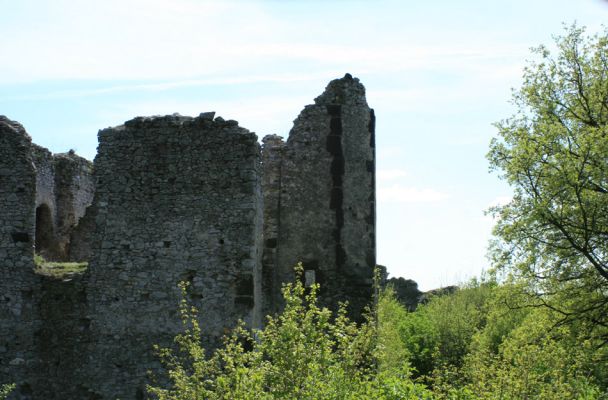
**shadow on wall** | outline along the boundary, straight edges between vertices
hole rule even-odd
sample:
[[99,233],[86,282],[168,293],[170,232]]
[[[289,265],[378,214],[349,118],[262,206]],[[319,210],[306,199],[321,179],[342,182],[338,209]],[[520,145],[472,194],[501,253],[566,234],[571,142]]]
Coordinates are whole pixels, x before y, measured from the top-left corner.
[[35,252],[47,259],[53,259],[56,255],[56,250],[54,244],[53,225],[51,211],[48,205],[42,204],[36,208],[35,241]]

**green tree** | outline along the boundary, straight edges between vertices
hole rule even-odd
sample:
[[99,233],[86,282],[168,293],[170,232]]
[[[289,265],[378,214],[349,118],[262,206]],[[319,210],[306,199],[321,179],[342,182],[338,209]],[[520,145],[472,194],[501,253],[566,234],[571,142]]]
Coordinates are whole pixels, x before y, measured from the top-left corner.
[[[317,284],[305,289],[299,278],[283,287],[285,309],[281,314],[269,317],[263,330],[255,332],[255,337],[240,325],[225,340],[224,345],[208,357],[201,345],[202,330],[198,323],[197,311],[183,299],[180,309],[185,330],[174,338],[178,349],[157,348],[159,354],[167,375],[148,387],[149,393],[161,400],[234,399],[351,399],[370,398],[388,400],[430,399],[430,394],[424,387],[409,380],[402,363],[392,357],[382,343],[389,344],[395,332],[389,327],[383,327],[384,322],[372,320],[359,326],[347,318],[344,306],[336,314],[317,304]],[[301,278],[302,269],[300,265],[296,271]],[[388,312],[378,312],[379,315],[390,316]],[[184,295],[187,287],[182,284]]]
[[473,281],[453,293],[431,297],[428,303],[421,305],[413,312],[407,314],[401,321],[399,325],[402,341],[408,352],[414,377],[427,381],[431,380],[434,375],[445,372],[449,369],[458,369],[462,364],[464,358],[468,351],[473,335],[484,326],[487,313],[487,304],[491,297],[494,283],[490,282],[481,283]]
[[537,303],[550,307],[563,317],[556,324],[584,319],[595,336],[608,342],[608,113],[608,30],[601,35],[587,36],[583,28],[574,25],[567,28],[565,34],[555,38],[557,51],[553,53],[544,45],[532,50],[536,58],[524,70],[522,87],[512,95],[517,111],[513,116],[496,124],[500,137],[493,140],[488,155],[491,169],[499,171],[501,175],[514,189],[514,197],[510,203],[492,210],[499,219],[494,231],[498,239],[493,245],[494,265],[528,281],[528,290],[537,297]]
[[[474,337],[472,351],[466,358],[462,373],[468,382],[468,390],[480,398],[533,399],[605,399],[605,381],[606,373],[603,361],[605,357],[605,350],[599,352],[592,342],[577,334],[575,325],[554,326],[559,314],[545,307],[524,309],[527,315],[519,314],[517,324],[504,307],[502,313],[499,307],[492,311],[498,312],[485,328]],[[495,334],[497,329],[506,332],[495,349],[493,340],[487,340]]]

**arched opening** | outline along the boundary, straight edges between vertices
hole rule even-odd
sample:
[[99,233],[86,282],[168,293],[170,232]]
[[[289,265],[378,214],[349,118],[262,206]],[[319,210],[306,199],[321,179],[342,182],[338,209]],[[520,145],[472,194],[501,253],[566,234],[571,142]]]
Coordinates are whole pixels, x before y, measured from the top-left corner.
[[35,249],[36,253],[48,259],[52,258],[53,254],[53,225],[51,211],[47,204],[41,204],[36,210],[35,242]]

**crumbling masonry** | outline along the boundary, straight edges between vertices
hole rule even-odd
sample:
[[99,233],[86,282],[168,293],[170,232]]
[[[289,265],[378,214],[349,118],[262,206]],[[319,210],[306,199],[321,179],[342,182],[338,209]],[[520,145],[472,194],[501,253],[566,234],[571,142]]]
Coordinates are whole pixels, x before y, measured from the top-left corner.
[[[138,117],[117,127],[100,130],[98,152],[93,165],[72,153],[54,155],[34,144],[20,124],[0,116],[0,382],[16,382],[15,399],[144,399],[148,371],[161,371],[152,345],[170,346],[182,326],[176,308],[181,297],[178,282],[188,281],[187,297],[199,310],[207,347],[211,349],[240,318],[253,328],[262,326],[265,315],[281,310],[280,286],[294,278],[293,265],[303,262],[305,281],[321,283],[320,302],[333,308],[341,301],[349,301],[355,319],[371,298],[373,269],[375,265],[375,188],[374,113],[366,104],[364,87],[349,75],[330,82],[323,94],[301,112],[285,142],[276,134],[264,137],[261,148],[256,135],[230,121],[206,112],[195,118],[178,116]],[[89,260],[87,272],[57,279],[34,272],[34,252],[55,260]]]

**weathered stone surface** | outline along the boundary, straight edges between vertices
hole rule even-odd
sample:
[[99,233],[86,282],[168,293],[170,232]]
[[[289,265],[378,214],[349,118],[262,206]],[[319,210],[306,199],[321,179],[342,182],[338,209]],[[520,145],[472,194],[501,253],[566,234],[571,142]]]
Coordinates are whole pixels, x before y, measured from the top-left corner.
[[43,147],[33,144],[31,149],[31,153],[36,172],[36,229],[35,242],[36,252],[49,260],[60,260],[65,261],[69,259],[70,241],[71,234],[80,219],[84,214],[86,207],[91,204],[94,191],[91,162],[71,152],[62,154],[53,154]]
[[27,394],[32,388],[25,382],[38,360],[34,350],[35,333],[41,328],[33,296],[38,288],[38,282],[33,272],[33,264],[35,225],[36,173],[32,158],[32,141],[21,125],[0,115],[0,170],[11,170],[10,174],[0,174],[0,381],[9,381],[18,383],[18,392]]
[[[54,155],[33,143],[19,124],[0,116],[0,382],[17,382],[16,399],[143,399],[148,370],[159,372],[159,364],[152,351],[153,345],[170,346],[176,333],[182,329],[178,313],[179,281],[189,282],[187,297],[199,310],[208,349],[241,318],[251,327],[260,327],[264,314],[281,310],[281,283],[293,280],[293,266],[300,260],[305,265],[305,284],[321,283],[321,303],[332,307],[347,299],[356,318],[371,296],[375,249],[374,114],[366,104],[364,87],[349,75],[331,82],[324,93],[300,113],[287,141],[276,135],[264,137],[262,151],[254,134],[210,112],[194,118],[177,114],[161,117],[137,117],[117,127],[100,130],[98,153],[94,165],[72,153]],[[33,273],[34,245],[37,251],[51,258],[91,261],[87,273],[58,280]]]
[[375,117],[365,100],[365,90],[359,80],[347,74],[344,78],[331,81],[323,94],[315,99],[315,105],[307,105],[296,120],[286,143],[282,144],[274,137],[266,137],[263,160],[268,160],[265,192],[266,226],[265,267],[269,268],[274,264],[272,272],[265,271],[269,311],[280,305],[280,283],[293,280],[293,266],[301,260],[305,270],[314,271],[315,280],[321,285],[320,298],[322,303],[335,308],[340,301],[349,300],[352,315],[358,318],[363,308],[370,301],[375,260],[375,156],[374,143]]
[[171,346],[173,337],[182,329],[177,309],[180,298],[178,282],[187,280],[190,300],[201,312],[200,316],[206,335],[206,346],[212,346],[240,317],[251,325],[259,327],[261,316],[254,299],[261,275],[259,244],[262,237],[260,163],[259,147],[256,135],[233,123],[216,118],[213,122],[208,117],[193,118],[174,116],[132,119],[121,126],[100,131],[98,155],[95,160],[96,193],[94,203],[96,226],[92,240],[87,297],[91,337],[95,338],[83,354],[87,354],[85,369],[89,375],[89,388],[103,398],[136,398],[144,389],[148,370],[158,371],[159,365],[152,349],[155,344]]
[[416,282],[410,279],[405,279],[401,277],[397,278],[391,278],[386,281],[386,285],[393,288],[396,299],[410,311],[414,311],[421,300],[424,293],[419,290]]
[[56,219],[57,230],[55,235],[59,257],[64,260],[80,261],[88,259],[88,257],[78,258],[72,257],[70,249],[72,235],[81,218],[85,215],[85,210],[92,202],[95,189],[93,178],[93,163],[71,152],[56,154],[52,157],[55,173],[55,203],[57,212]]

